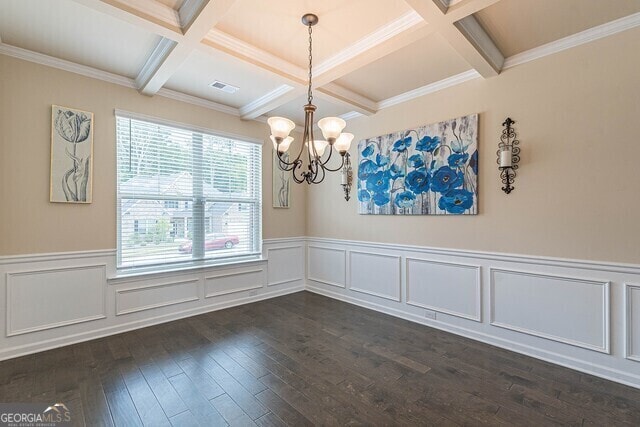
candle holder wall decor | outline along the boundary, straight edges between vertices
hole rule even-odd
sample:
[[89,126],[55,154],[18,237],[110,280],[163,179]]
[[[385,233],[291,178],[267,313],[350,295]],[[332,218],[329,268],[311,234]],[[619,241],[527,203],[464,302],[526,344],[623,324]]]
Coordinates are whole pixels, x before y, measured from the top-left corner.
[[342,169],[341,180],[341,186],[343,187],[345,200],[349,202],[353,178],[353,171],[350,159],[349,153],[347,152],[344,157],[344,164]]
[[510,194],[514,189],[513,184],[516,176],[516,172],[520,158],[520,148],[518,147],[520,140],[516,139],[517,135],[512,125],[516,122],[508,117],[502,124],[504,128],[501,135],[497,153],[497,163],[500,171],[500,175],[503,185],[502,189],[506,194]]

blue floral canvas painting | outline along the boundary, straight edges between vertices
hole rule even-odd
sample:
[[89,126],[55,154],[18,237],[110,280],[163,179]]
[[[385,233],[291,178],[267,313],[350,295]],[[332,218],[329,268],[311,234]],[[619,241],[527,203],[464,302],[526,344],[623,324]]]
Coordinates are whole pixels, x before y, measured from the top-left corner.
[[358,143],[359,162],[357,175],[359,214],[400,215],[473,215],[478,213],[478,115],[474,114],[437,123],[363,140]]

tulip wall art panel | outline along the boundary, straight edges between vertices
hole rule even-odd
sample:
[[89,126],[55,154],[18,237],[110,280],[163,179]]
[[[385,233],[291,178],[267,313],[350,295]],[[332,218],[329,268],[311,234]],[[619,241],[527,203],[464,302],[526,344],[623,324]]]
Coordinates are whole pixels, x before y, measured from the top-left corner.
[[358,177],[359,214],[401,215],[473,215],[478,213],[478,115],[474,114],[360,141],[358,145],[359,158]]
[[[273,155],[272,185],[273,203],[273,208],[290,208],[290,173],[281,169],[279,165],[280,161],[274,150]],[[286,161],[290,161],[288,153],[283,153],[282,156]]]
[[93,133],[93,113],[54,105],[52,109],[51,173],[50,184],[50,202],[91,203],[92,199]]

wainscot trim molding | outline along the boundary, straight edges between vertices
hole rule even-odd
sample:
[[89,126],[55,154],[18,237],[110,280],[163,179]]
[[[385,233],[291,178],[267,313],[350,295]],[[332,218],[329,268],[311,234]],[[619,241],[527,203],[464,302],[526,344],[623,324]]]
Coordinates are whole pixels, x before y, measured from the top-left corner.
[[[638,330],[634,330],[632,314],[639,312],[630,296],[636,299],[640,288],[640,265],[464,250],[425,247],[421,246],[308,237],[307,244],[333,250],[358,251],[404,258],[401,281],[406,296],[399,302],[371,293],[360,293],[348,287],[338,288],[313,279],[318,273],[313,270],[307,281],[307,290],[402,318],[621,383],[640,388],[640,352],[638,348]],[[469,268],[476,271],[452,270],[450,279],[460,281],[447,286],[436,286],[449,276],[448,270],[439,271],[438,267],[413,263],[423,262]],[[367,270],[351,270],[350,257],[346,258],[344,268],[352,282],[359,273],[358,283],[365,283]],[[434,284],[433,295],[422,274],[432,268],[441,276]],[[397,271],[390,261],[378,265],[388,283]],[[519,304],[527,305],[527,292],[532,292],[531,310],[521,312],[514,308]],[[319,265],[323,262],[313,256],[306,261]],[[565,314],[561,300],[570,303]],[[537,312],[546,318],[538,322]],[[385,293],[394,286],[387,283]]]
[[313,249],[329,251],[339,252],[343,253],[344,263],[345,261],[345,266],[347,265],[346,261],[347,251],[344,249],[325,246],[311,245],[307,245],[307,279],[313,281],[326,284],[337,287],[342,288],[347,288],[347,269],[345,268],[343,280],[343,284],[324,279],[317,278],[310,275],[309,269],[311,254],[311,250]]
[[[386,299],[393,301],[400,302],[402,298],[402,260],[401,256],[354,250],[348,250],[348,262],[346,271],[349,270],[347,286],[349,290]],[[352,284],[352,271],[351,267],[352,263],[352,253],[370,256],[375,256],[394,259],[398,261],[398,273],[397,278],[398,296],[397,298],[392,295],[380,293],[360,288],[354,287]]]
[[[302,255],[301,259],[304,263],[304,254],[305,248],[304,243],[296,245],[281,246],[267,247],[265,250],[265,258],[269,260],[271,252],[275,252],[281,250],[290,250],[297,249],[301,251]],[[273,282],[269,281],[269,271],[267,271],[267,287],[276,286],[299,281],[304,281],[304,275],[306,270],[304,267],[302,272],[303,276],[298,276],[291,278],[279,280]],[[274,244],[285,244],[290,243],[289,241],[279,241]],[[269,270],[268,263],[266,268]]]
[[24,263],[46,262],[51,261],[70,260],[116,256],[116,249],[110,249],[108,250],[97,250],[83,251],[61,252],[35,254],[30,254],[10,255],[0,256],[0,265]]
[[[489,296],[490,300],[490,324],[494,326],[550,340],[607,354],[610,354],[610,315],[609,311],[610,287],[610,282],[605,282],[581,278],[546,274],[509,269],[489,268],[490,276]],[[602,307],[603,321],[602,325],[603,340],[602,344],[598,346],[587,343],[537,331],[530,329],[496,321],[495,316],[495,272],[508,274],[548,279],[561,280],[602,287]]]
[[31,270],[11,271],[6,273],[6,336],[9,337],[73,325],[107,318],[106,287],[102,286],[102,290],[100,293],[101,303],[101,313],[89,316],[81,317],[63,321],[50,323],[28,328],[18,329],[13,329],[13,323],[12,316],[14,308],[12,303],[13,283],[13,278],[20,276],[37,275],[41,274],[94,269],[98,269],[102,270],[102,281],[101,285],[106,282],[106,264],[94,264],[88,265],[61,267],[35,269]]
[[59,338],[55,338],[47,340],[4,349],[0,351],[0,361],[64,346],[95,339],[168,322],[228,308],[260,301],[280,296],[305,290],[304,285],[270,292],[257,296],[243,297],[235,299],[179,311],[168,314],[151,317],[145,319],[79,333]]
[[[629,360],[640,362],[640,354],[633,353],[634,342],[633,341],[634,326],[632,322],[633,318],[632,314],[634,309],[632,298],[632,291],[640,292],[640,284],[625,283],[624,286],[625,328],[625,357]],[[638,306],[637,310],[640,310]]]
[[640,264],[631,264],[602,261],[596,261],[540,256],[494,252],[466,250],[410,245],[390,243],[379,243],[368,241],[344,240],[332,238],[307,237],[308,244],[323,244],[346,245],[369,248],[395,250],[436,255],[481,259],[509,262],[515,262],[527,264],[573,268],[640,275]]
[[259,283],[254,286],[249,286],[216,292],[206,293],[206,283],[208,280],[212,280],[230,277],[246,275],[256,273],[260,273],[264,274],[265,269],[261,268],[260,269],[244,270],[220,274],[209,275],[204,277],[205,285],[205,298],[208,298],[236,293],[253,290],[256,289],[263,288],[263,284]]
[[[482,322],[482,266],[449,262],[437,261],[429,259],[410,257],[406,257],[406,267],[405,265],[407,279],[406,292],[406,303],[410,305],[466,319],[472,320],[476,322]],[[476,294],[475,292],[476,304],[475,308],[477,315],[475,316],[471,316],[467,314],[450,310],[432,305],[423,304],[416,302],[410,301],[409,282],[409,265],[410,261],[428,263],[475,270],[476,274]]]
[[115,303],[116,307],[116,316],[148,310],[161,307],[169,306],[186,302],[195,301],[199,299],[198,295],[193,296],[189,296],[155,304],[144,305],[129,309],[121,309],[120,306],[122,305],[121,296],[128,293],[133,293],[145,290],[163,288],[184,284],[195,283],[199,282],[198,277],[170,282],[166,282],[158,284],[152,284],[116,290],[116,299]]

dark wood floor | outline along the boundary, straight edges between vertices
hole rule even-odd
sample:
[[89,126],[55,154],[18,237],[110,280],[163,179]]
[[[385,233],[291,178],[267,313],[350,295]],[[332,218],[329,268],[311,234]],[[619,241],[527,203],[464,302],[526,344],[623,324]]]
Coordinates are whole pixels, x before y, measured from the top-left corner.
[[640,425],[640,391],[436,330],[306,292],[216,312],[15,359],[0,363],[0,402],[63,402],[70,408],[76,425],[158,426],[277,425],[521,425],[525,426],[562,425]]

